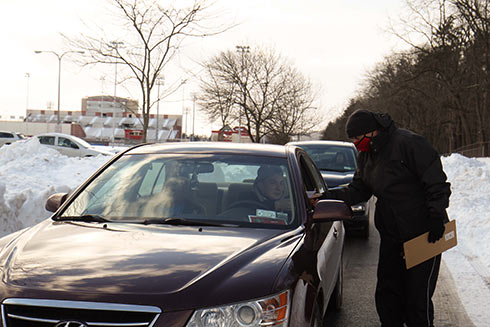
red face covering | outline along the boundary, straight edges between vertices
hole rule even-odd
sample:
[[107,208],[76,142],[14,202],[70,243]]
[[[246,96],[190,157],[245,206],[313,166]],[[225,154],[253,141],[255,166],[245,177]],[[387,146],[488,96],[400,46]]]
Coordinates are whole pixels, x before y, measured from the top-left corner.
[[371,137],[365,136],[358,141],[354,143],[359,152],[369,152],[371,149],[370,145]]

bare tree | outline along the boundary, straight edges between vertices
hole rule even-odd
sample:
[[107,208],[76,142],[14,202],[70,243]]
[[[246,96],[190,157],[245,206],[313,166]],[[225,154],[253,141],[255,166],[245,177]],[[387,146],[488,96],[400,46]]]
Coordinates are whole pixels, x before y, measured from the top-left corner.
[[249,52],[224,51],[202,64],[206,69],[207,74],[201,81],[201,93],[200,98],[207,101],[206,110],[209,117],[220,117],[223,124],[243,121],[249,131],[253,142],[261,142],[264,137],[270,135],[294,135],[308,132],[314,125],[311,117],[316,108],[313,106],[314,96],[311,83],[285,60],[271,50],[256,49]]
[[[389,112],[400,126],[406,127],[425,135],[443,153],[453,152],[457,148],[475,143],[482,144],[490,141],[490,136],[486,127],[490,125],[490,105],[488,100],[490,85],[488,73],[490,41],[490,0],[407,0],[408,9],[408,18],[401,21],[397,35],[411,45],[411,49],[405,52],[388,56],[372,71],[368,73],[362,95],[351,102],[342,117],[328,126],[324,133],[324,137],[336,137],[342,134],[339,124],[345,124],[348,114],[359,107],[377,111]],[[417,34],[419,42],[412,41]]]
[[235,98],[238,91],[238,86],[233,79],[226,78],[221,72],[228,69],[226,67],[227,60],[217,60],[218,58],[216,58],[205,67],[207,79],[201,79],[201,94],[197,97],[202,111],[213,121],[220,120],[222,126],[226,125],[233,119],[233,108],[236,102]]
[[[141,105],[144,132],[143,143],[146,139],[151,107],[159,100],[151,96],[153,88],[157,83],[157,79],[162,76],[165,69],[178,52],[183,41],[187,37],[202,37],[223,32],[231,26],[213,30],[203,27],[203,22],[214,17],[207,16],[210,6],[207,5],[205,0],[194,0],[189,6],[177,8],[177,4],[160,5],[161,1],[153,0],[110,0],[116,10],[117,19],[120,24],[120,36],[112,38],[105,36],[105,32],[101,31],[95,36],[84,35],[78,38],[70,38],[69,43],[74,47],[87,53],[88,57],[84,64],[122,64],[129,69],[131,78],[137,80],[141,93]],[[164,93],[168,94],[174,91],[183,83],[181,78],[179,83],[170,85]],[[124,40],[124,46],[120,46],[122,40]]]

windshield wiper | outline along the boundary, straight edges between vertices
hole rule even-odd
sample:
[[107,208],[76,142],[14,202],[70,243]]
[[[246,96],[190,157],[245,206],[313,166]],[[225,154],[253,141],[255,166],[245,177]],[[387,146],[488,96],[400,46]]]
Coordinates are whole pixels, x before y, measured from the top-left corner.
[[156,224],[177,225],[190,226],[202,226],[223,227],[236,227],[239,225],[229,224],[225,224],[208,222],[200,220],[192,220],[180,218],[150,218],[152,219],[147,219],[141,222],[141,223],[145,225]]
[[92,222],[97,222],[102,223],[107,222],[111,222],[111,221],[98,215],[85,214],[87,215],[75,216],[66,216],[56,217],[55,220],[58,221],[73,221]]

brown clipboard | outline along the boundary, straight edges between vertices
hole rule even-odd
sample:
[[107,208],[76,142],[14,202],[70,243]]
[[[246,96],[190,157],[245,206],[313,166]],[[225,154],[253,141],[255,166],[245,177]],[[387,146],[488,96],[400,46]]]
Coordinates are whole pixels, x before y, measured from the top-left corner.
[[423,234],[408,241],[403,244],[405,258],[406,268],[409,269],[457,245],[456,220],[452,220],[445,224],[445,230],[442,238],[434,243],[428,242],[428,232]]

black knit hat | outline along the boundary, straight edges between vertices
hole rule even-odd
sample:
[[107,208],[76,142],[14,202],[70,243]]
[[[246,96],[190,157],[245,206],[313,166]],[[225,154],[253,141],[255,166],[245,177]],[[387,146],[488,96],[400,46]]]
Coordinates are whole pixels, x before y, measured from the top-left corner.
[[256,181],[259,181],[272,176],[279,175],[283,176],[283,173],[280,167],[278,166],[267,165],[263,165],[259,169],[258,168]]
[[374,116],[374,113],[363,109],[358,109],[350,115],[347,121],[346,126],[346,132],[349,138],[351,138],[365,134],[374,131],[380,127],[377,121]]

